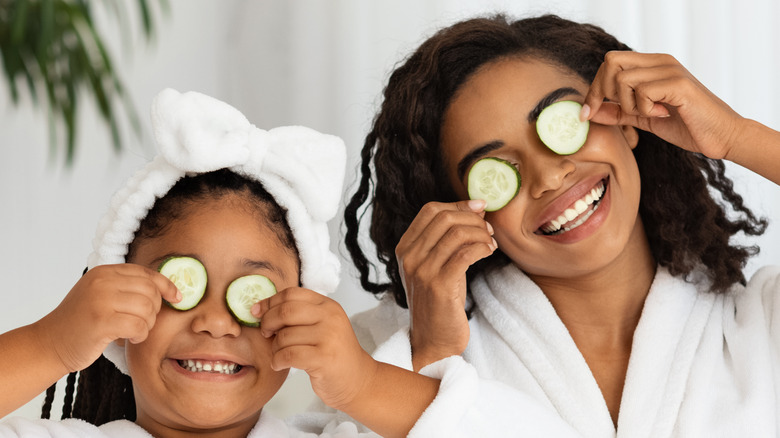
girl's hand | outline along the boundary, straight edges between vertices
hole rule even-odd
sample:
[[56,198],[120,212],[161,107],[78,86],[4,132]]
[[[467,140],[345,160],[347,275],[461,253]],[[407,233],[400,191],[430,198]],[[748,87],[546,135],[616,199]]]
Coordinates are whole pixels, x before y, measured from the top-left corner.
[[669,142],[687,150],[700,153],[714,159],[727,158],[741,137],[740,132],[744,130],[745,120],[699,82],[673,56],[661,54],[648,54],[626,51],[608,52],[586,96],[581,118],[608,125],[629,125],[651,132]]
[[424,206],[396,247],[396,256],[411,315],[411,340],[414,370],[418,371],[426,365],[449,356],[461,354],[466,348],[469,338],[468,320],[464,309],[467,289],[466,271],[472,264],[490,255],[497,247],[491,227],[484,219],[484,201],[463,201],[454,203],[429,203]]
[[272,344],[272,369],[279,370],[294,367],[305,371],[309,376],[313,390],[328,406],[342,411],[384,437],[406,436],[438,392],[439,380],[375,360],[359,345],[349,320],[341,306],[333,300],[310,290],[296,287],[286,289],[254,306],[251,313],[262,319],[260,329],[265,337],[274,337]]
[[41,335],[47,342],[69,372],[81,370],[93,363],[102,353],[108,344],[118,339],[126,339],[134,343],[143,342],[153,327],[163,299],[177,303],[181,298],[181,294],[172,282],[157,272],[143,266],[131,264],[97,266],[83,275],[60,304],[50,313],[37,323]]
[[304,370],[309,375],[313,390],[327,405],[337,409],[342,409],[349,405],[370,385],[376,371],[376,362],[361,347],[353,331],[350,321],[343,309],[336,301],[308,289],[293,287],[284,290],[271,297],[260,302],[253,307],[252,313],[261,319],[261,333],[268,338],[274,336],[272,347],[273,354],[271,366],[275,371],[292,367]]

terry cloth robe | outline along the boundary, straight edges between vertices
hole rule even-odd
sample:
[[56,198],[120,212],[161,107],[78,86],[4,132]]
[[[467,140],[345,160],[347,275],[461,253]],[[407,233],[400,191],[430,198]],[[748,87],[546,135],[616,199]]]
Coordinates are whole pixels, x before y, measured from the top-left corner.
[[[0,423],[0,438],[153,438],[148,432],[134,423],[126,420],[119,420],[107,423],[98,427],[84,421],[75,419],[69,419],[60,421],[36,419],[36,420],[17,417],[4,420]],[[249,438],[380,438],[377,434],[360,432],[355,424],[344,422],[338,424],[334,422],[327,423],[315,433],[301,431],[294,425],[283,421],[263,411],[257,423],[247,436]]]
[[[513,265],[476,278],[471,286],[476,309],[470,320],[470,341],[462,357],[479,374],[479,385],[487,392],[496,387],[486,383],[498,381],[512,388],[508,398],[506,389],[474,399],[461,399],[457,418],[461,429],[490,431],[482,436],[525,436],[517,428],[508,434],[492,426],[503,422],[502,415],[514,415],[518,422],[535,421],[533,416],[521,416],[521,405],[510,414],[514,398],[522,394],[535,400],[540,407],[549,408],[584,437],[610,438],[615,437],[780,437],[780,370],[780,296],[780,267],[765,267],[758,271],[745,287],[735,286],[727,295],[709,292],[706,281],[691,282],[672,276],[663,268],[658,269],[647,298],[635,333],[616,430],[601,392],[581,353],[545,295],[533,282]],[[386,298],[378,307],[352,317],[365,349],[376,348],[374,357],[394,360],[396,364],[411,368],[411,351],[408,335],[408,313]],[[428,410],[435,410],[439,399],[447,399],[448,392],[459,390],[455,384],[443,387]],[[442,365],[447,358],[423,369]]]

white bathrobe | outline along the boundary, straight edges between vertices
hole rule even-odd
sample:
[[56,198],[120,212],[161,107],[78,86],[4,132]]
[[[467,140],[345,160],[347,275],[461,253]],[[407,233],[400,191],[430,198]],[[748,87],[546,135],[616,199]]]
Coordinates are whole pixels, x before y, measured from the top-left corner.
[[[470,321],[471,338],[462,358],[479,374],[478,383],[464,381],[463,385],[480,386],[482,395],[470,398],[456,397],[460,388],[456,381],[442,387],[438,396],[417,424],[442,420],[429,413],[441,410],[440,401],[449,400],[450,409],[456,412],[451,421],[457,430],[484,431],[478,436],[536,436],[523,432],[555,427],[547,416],[524,415],[529,403],[523,397],[534,399],[538,410],[549,409],[584,437],[780,437],[780,356],[780,297],[780,267],[766,267],[757,272],[745,287],[734,287],[727,295],[708,292],[706,282],[689,283],[659,268],[646,300],[634,338],[619,415],[617,430],[613,425],[605,401],[588,366],[544,293],[526,276],[512,265],[475,280],[471,288],[477,308]],[[407,313],[388,299],[376,308],[355,316],[353,322],[363,344],[379,359],[410,368],[411,364]],[[428,366],[423,371],[438,368],[439,375],[448,375],[447,359]]]
[[[0,438],[149,438],[153,437],[147,431],[134,423],[126,420],[119,420],[107,423],[98,427],[84,421],[75,419],[69,419],[61,421],[49,420],[35,420],[18,417],[4,420],[0,423]],[[301,427],[306,424],[297,425],[292,422],[285,422],[273,416],[263,412],[254,428],[250,432],[246,438],[380,438],[376,434],[368,432],[359,432],[357,425],[347,422],[338,423],[327,417],[317,418],[316,414],[307,421],[318,423],[319,427],[316,433],[305,432]]]

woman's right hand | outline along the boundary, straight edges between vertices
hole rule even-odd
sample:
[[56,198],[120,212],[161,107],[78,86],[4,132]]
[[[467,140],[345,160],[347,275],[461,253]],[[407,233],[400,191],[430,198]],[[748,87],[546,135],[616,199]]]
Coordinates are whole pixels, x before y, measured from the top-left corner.
[[484,219],[484,201],[472,200],[452,203],[430,202],[423,207],[400,240],[396,248],[396,256],[411,316],[410,336],[414,371],[418,371],[424,366],[449,356],[461,354],[466,348],[469,338],[469,328],[465,308],[467,284],[466,271],[472,264],[490,255],[497,247],[491,226]]
[[78,371],[87,367],[99,357],[108,344],[118,339],[126,339],[133,343],[143,342],[154,325],[163,300],[178,302],[182,295],[170,280],[154,270],[136,264],[98,265],[83,275],[59,305],[51,312],[36,323],[40,336],[56,354],[68,372]]

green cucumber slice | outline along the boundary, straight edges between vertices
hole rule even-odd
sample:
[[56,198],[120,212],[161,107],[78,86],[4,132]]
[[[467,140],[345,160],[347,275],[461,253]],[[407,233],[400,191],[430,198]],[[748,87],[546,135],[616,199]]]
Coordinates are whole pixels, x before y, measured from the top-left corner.
[[207,275],[206,270],[202,263],[196,259],[191,257],[172,257],[165,260],[158,269],[160,273],[170,279],[176,286],[182,294],[182,298],[180,302],[176,303],[167,303],[172,307],[178,310],[189,310],[198,304],[205,293],[207,281]]
[[247,275],[236,279],[228,286],[226,294],[226,299],[229,310],[238,321],[245,326],[256,327],[260,325],[260,319],[251,314],[251,309],[254,304],[277,293],[274,283],[266,277],[261,275]]
[[537,132],[542,142],[550,149],[560,155],[569,155],[578,151],[585,143],[589,129],[589,121],[580,121],[579,116],[583,105],[574,101],[558,101],[544,108],[537,119],[536,126]]
[[503,207],[511,201],[517,194],[521,185],[521,177],[515,166],[504,160],[493,157],[487,157],[476,162],[469,171],[467,185],[469,199],[482,199],[486,201],[485,211],[495,211]]

